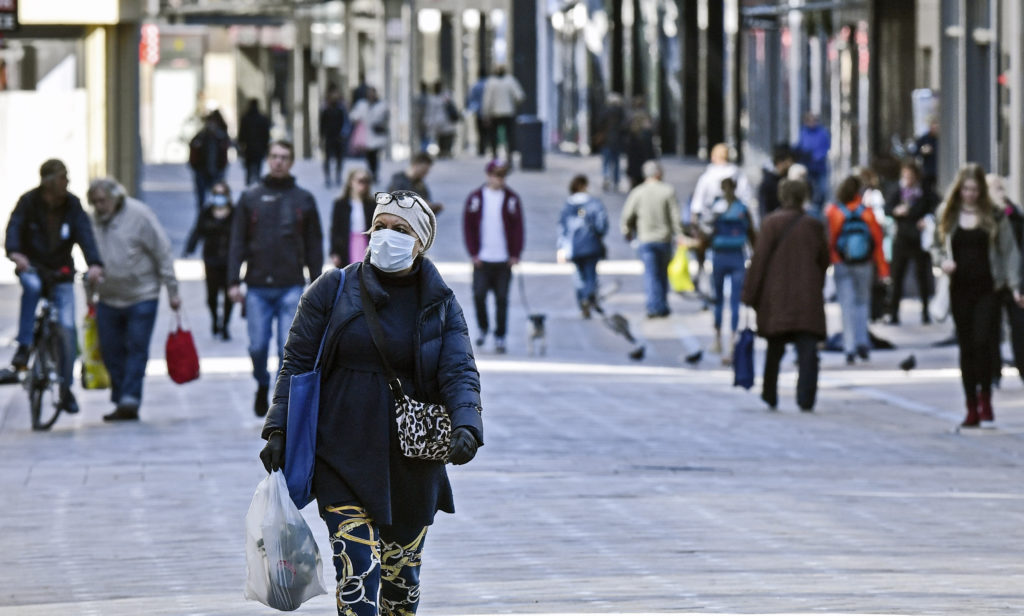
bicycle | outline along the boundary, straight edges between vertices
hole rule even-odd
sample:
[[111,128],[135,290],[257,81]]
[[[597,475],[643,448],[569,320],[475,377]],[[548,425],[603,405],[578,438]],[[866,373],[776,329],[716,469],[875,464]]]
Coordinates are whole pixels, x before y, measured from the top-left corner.
[[34,323],[32,343],[30,347],[29,364],[23,375],[23,384],[29,396],[32,429],[38,431],[48,430],[54,425],[63,407],[61,400],[61,390],[64,385],[62,370],[64,359],[66,333],[60,322],[54,294],[59,273],[36,267],[35,271],[42,282],[42,293]]

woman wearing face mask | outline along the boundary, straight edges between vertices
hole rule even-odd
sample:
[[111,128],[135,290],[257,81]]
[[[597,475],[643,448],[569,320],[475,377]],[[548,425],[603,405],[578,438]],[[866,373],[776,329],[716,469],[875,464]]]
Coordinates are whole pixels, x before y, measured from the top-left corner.
[[[218,182],[212,187],[194,232],[190,237],[185,251],[186,255],[192,254],[201,240],[203,244],[203,257],[207,290],[207,301],[211,316],[213,336],[228,341],[230,337],[228,326],[233,306],[227,292],[228,264],[228,253],[231,224],[234,211],[229,187],[223,182]],[[218,297],[223,297],[223,307],[219,308]]]
[[[451,463],[467,464],[483,442],[479,378],[462,309],[432,262],[423,255],[435,239],[436,221],[433,212],[416,192],[399,191],[376,193],[367,258],[344,268],[344,283],[338,295],[341,269],[320,276],[303,294],[285,346],[284,359],[262,435],[268,441],[260,456],[269,472],[283,467],[290,377],[313,369],[322,336],[326,335],[322,359],[322,380],[313,485],[320,515],[328,526],[336,567],[338,613],[347,615],[414,614],[419,600],[419,569],[424,538],[437,510],[453,513],[453,498],[444,463],[405,458],[398,446],[394,400],[388,386],[384,358],[402,383],[404,393],[418,401],[444,404],[452,421]],[[363,307],[364,289],[378,316],[381,329],[377,348]]]

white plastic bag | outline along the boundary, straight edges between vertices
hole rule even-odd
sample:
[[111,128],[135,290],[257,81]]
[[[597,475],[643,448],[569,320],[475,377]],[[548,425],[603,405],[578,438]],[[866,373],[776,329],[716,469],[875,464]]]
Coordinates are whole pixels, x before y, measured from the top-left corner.
[[282,611],[293,611],[311,597],[326,593],[322,580],[322,562],[316,542],[308,525],[290,498],[283,473],[276,470],[259,483],[246,516],[246,546],[247,578],[245,597]]

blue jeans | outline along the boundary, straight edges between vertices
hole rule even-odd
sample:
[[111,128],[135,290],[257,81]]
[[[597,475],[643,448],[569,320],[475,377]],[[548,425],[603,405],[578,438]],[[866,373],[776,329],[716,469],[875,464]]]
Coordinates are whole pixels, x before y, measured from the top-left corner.
[[[64,362],[61,368],[63,382],[69,387],[74,382],[73,367],[77,352],[77,338],[75,318],[74,286],[72,282],[64,282],[54,285],[54,298],[59,322],[65,332]],[[26,271],[18,274],[22,289],[17,339],[18,345],[31,346],[33,340],[35,315],[38,304],[42,296],[42,282],[36,271]]]
[[587,257],[572,260],[576,267],[575,282],[576,295],[578,303],[582,308],[585,301],[590,301],[596,304],[597,280],[597,274],[596,269],[599,257]]
[[828,172],[827,170],[818,174],[808,174],[808,179],[811,190],[811,199],[819,211],[824,207],[824,204],[830,201]]
[[647,298],[646,305],[646,311],[649,316],[664,316],[669,314],[667,299],[668,281],[667,268],[672,256],[672,242],[649,242],[640,244],[637,250],[638,254],[644,266],[644,287]]
[[101,354],[111,379],[111,399],[116,405],[141,405],[143,383],[158,306],[158,299],[144,301],[125,307],[115,307],[101,302],[97,304],[96,320],[98,329]]
[[260,387],[269,387],[271,379],[267,367],[273,320],[277,319],[277,342],[279,365],[283,362],[284,346],[303,291],[303,286],[290,286],[288,287],[249,287],[245,299],[247,326],[250,343],[248,349],[253,365],[253,375]]
[[620,175],[621,150],[606,147],[602,149],[602,171],[604,180],[612,183],[613,189],[618,187]]
[[870,342],[868,332],[868,324],[870,313],[871,290],[874,273],[873,262],[857,264],[836,263],[834,269],[837,297],[841,308],[843,327],[843,349],[846,354],[851,354],[862,347],[870,350]]
[[745,276],[745,257],[742,251],[721,252],[717,250],[713,256],[713,280],[715,296],[714,317],[715,330],[720,330],[722,326],[725,296],[723,292],[726,278],[730,279],[730,317],[731,331],[736,332],[738,327],[740,303]]

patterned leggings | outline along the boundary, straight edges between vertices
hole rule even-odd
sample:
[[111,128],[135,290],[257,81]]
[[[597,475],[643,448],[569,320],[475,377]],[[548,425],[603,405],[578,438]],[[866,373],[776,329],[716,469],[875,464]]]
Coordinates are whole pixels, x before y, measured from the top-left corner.
[[339,616],[413,616],[416,612],[419,600],[419,574],[421,555],[427,527],[423,527],[417,531],[377,525],[362,507],[355,505],[334,505],[326,508],[324,518],[329,530],[337,581],[337,608]]

